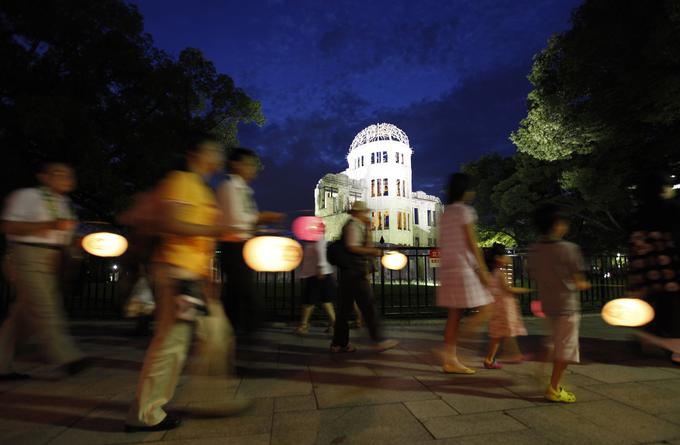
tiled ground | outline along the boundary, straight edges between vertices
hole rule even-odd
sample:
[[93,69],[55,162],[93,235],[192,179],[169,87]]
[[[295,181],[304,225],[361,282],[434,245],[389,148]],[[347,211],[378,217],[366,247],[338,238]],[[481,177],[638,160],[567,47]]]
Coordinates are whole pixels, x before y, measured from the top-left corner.
[[[667,443],[680,445],[680,367],[674,367],[663,357],[641,356],[629,331],[607,327],[596,316],[584,317],[582,329],[582,365],[571,367],[565,381],[580,400],[574,405],[556,405],[543,401],[541,395],[548,368],[532,361],[498,370],[479,369],[475,376],[454,376],[441,374],[437,356],[430,351],[441,341],[442,322],[409,325],[389,324],[388,331],[402,340],[400,347],[380,354],[364,349],[354,354],[331,356],[327,351],[329,337],[319,327],[303,338],[292,335],[289,327],[272,327],[265,330],[257,341],[241,342],[238,363],[244,367],[243,377],[229,379],[183,379],[171,407],[188,415],[183,426],[167,433],[122,433],[124,415],[133,396],[136,378],[148,339],[129,337],[130,326],[125,322],[77,322],[72,326],[80,344],[93,359],[94,365],[76,377],[61,378],[48,368],[32,362],[19,362],[20,370],[30,371],[36,378],[22,383],[0,383],[0,444],[127,444],[160,442],[178,445],[201,444],[391,444],[646,444]],[[191,418],[191,413],[245,400],[253,402],[246,412],[219,419]],[[532,352],[538,345],[542,326],[535,320],[526,320],[531,336],[520,340],[523,351]],[[478,342],[479,351],[466,350],[469,364],[479,367],[483,341]],[[359,347],[366,342],[362,332],[352,331]]]

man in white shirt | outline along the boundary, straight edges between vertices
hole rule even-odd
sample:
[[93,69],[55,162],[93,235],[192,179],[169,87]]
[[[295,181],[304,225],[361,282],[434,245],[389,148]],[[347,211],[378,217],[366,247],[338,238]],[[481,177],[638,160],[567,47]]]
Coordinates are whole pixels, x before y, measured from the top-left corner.
[[16,288],[17,295],[7,318],[0,329],[0,380],[18,380],[30,377],[14,372],[12,365],[17,342],[26,337],[25,333],[30,332],[35,335],[50,362],[60,366],[67,374],[73,374],[83,369],[85,364],[82,353],[68,333],[61,298],[60,285],[57,272],[60,264],[62,250],[71,240],[76,223],[70,200],[66,195],[75,189],[76,182],[74,172],[69,166],[61,163],[50,163],[44,165],[37,177],[41,185],[37,187],[17,190],[9,196],[2,216],[1,230],[6,234],[9,246],[5,267]]
[[222,290],[222,300],[226,311],[235,328],[248,334],[256,331],[261,321],[264,304],[256,294],[254,271],[250,269],[244,261],[242,252],[245,242],[254,236],[258,225],[279,222],[285,218],[284,214],[273,212],[259,212],[253,196],[253,191],[249,184],[255,179],[260,168],[259,158],[255,152],[246,148],[232,148],[228,161],[229,175],[216,189],[218,205],[222,211],[229,234],[223,238],[219,246],[222,271],[222,278],[227,281]]
[[382,255],[382,251],[373,246],[370,234],[370,212],[364,201],[355,201],[350,211],[350,218],[343,227],[341,239],[349,259],[343,264],[339,264],[339,290],[337,314],[333,338],[330,349],[334,353],[355,352],[356,348],[349,342],[349,331],[348,318],[352,311],[355,301],[361,311],[371,338],[374,343],[374,349],[381,351],[389,349],[398,345],[398,340],[384,338],[379,316],[378,316],[369,279],[369,261]]

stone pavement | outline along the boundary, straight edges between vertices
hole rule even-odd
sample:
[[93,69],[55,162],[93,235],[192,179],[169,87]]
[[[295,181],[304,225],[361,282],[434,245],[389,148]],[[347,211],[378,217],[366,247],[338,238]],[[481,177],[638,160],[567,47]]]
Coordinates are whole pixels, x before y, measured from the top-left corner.
[[[169,432],[127,434],[122,432],[124,415],[131,400],[147,340],[128,336],[131,326],[124,322],[78,322],[72,326],[79,342],[92,357],[95,365],[77,376],[61,379],[45,366],[22,361],[18,367],[37,376],[32,381],[0,384],[0,444],[151,444],[159,442],[177,445],[210,444],[371,444],[638,444],[667,443],[680,445],[680,367],[673,367],[666,358],[641,356],[629,331],[605,326],[597,316],[589,316],[582,321],[582,365],[571,367],[565,383],[577,394],[578,402],[572,405],[555,405],[541,399],[543,387],[537,387],[536,375],[549,370],[534,362],[505,366],[504,370],[479,370],[475,376],[442,375],[436,355],[430,351],[441,342],[442,321],[425,324],[389,325],[389,333],[401,339],[400,347],[380,354],[364,350],[340,356],[327,353],[329,338],[319,327],[303,338],[292,335],[289,327],[269,327],[257,341],[240,344],[239,361],[246,369],[244,377],[221,381],[184,378],[171,407],[184,412],[233,399],[252,399],[252,408],[240,414],[221,419],[186,418],[182,427]],[[520,339],[520,346],[526,352],[538,347],[541,321],[530,319],[526,322],[532,336]],[[480,352],[468,351],[470,364],[481,365]],[[352,332],[359,347],[367,340],[356,331]]]

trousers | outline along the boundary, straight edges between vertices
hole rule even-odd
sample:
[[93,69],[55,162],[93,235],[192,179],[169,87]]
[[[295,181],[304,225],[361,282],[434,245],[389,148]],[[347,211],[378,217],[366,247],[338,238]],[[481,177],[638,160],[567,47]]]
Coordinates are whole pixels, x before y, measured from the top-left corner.
[[195,323],[176,319],[176,298],[179,279],[195,279],[187,271],[165,264],[154,264],[152,268],[152,275],[156,291],[156,325],[153,338],[147,351],[139,379],[134,400],[127,414],[127,424],[135,426],[152,426],[161,422],[167,415],[163,408],[173,397],[194,336],[196,341],[190,366],[189,373],[196,376],[226,376],[231,373],[235,343],[233,331],[212,286],[206,282],[205,285],[209,315],[197,317]]
[[62,298],[57,274],[61,257],[60,251],[47,248],[21,244],[13,245],[6,259],[6,272],[16,288],[16,299],[10,308],[8,316],[0,329],[0,374],[12,373],[12,365],[17,344],[31,336],[36,338],[47,360],[52,364],[63,365],[81,359],[83,355],[67,330],[66,317],[63,309]]
[[372,340],[376,342],[384,340],[380,320],[377,314],[371,288],[366,274],[364,270],[344,269],[339,270],[339,291],[336,320],[332,345],[337,346],[346,346],[349,342],[349,320],[353,313],[353,307],[355,300],[360,310]]

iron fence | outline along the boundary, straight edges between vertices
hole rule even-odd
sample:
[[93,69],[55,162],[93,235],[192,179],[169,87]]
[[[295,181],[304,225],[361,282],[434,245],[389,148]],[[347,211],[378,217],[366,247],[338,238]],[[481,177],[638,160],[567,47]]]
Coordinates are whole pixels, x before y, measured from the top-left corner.
[[[429,248],[398,248],[408,258],[407,266],[399,271],[386,270],[376,259],[370,278],[379,312],[386,318],[428,318],[445,317],[445,311],[436,306],[435,296],[438,283],[437,274],[438,268],[432,265]],[[117,259],[86,257],[80,266],[75,278],[64,294],[64,306],[69,315],[76,318],[120,318],[122,305],[126,297],[124,289],[131,288],[120,284],[127,271]],[[625,294],[627,259],[621,254],[595,254],[586,256],[592,288],[581,294],[582,307],[585,312],[599,310],[607,301]],[[304,281],[294,271],[285,273],[256,273],[256,290],[265,303],[269,320],[293,320],[297,318],[300,310]],[[512,255],[512,265],[508,270],[509,279],[514,286],[534,288],[534,284],[528,276],[525,254]],[[4,317],[13,293],[11,287],[3,277],[0,281],[0,316]],[[519,297],[523,313],[530,314],[530,303],[537,295],[533,292]]]

